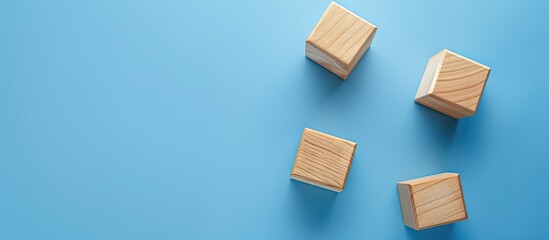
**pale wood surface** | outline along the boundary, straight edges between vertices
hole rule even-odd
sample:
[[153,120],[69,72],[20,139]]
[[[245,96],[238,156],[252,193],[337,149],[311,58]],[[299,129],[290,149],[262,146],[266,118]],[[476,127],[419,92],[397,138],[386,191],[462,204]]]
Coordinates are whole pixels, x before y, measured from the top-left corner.
[[404,224],[407,226],[410,226],[414,228],[416,228],[417,224],[415,214],[415,212],[413,200],[411,197],[411,189],[409,185],[405,184],[397,184],[399,195]]
[[432,84],[435,78],[435,75],[439,72],[441,65],[441,59],[442,59],[444,55],[444,51],[441,51],[429,59],[428,63],[421,81],[420,85],[416,94],[416,99],[427,95],[433,90],[432,86],[435,86]]
[[331,2],[327,9],[306,41],[306,56],[313,60],[345,80],[350,73],[370,46],[377,29],[378,28],[334,2]]
[[317,63],[341,78],[346,79],[348,75],[347,67],[342,63],[329,55],[308,43],[306,43],[306,56]]
[[476,113],[486,82],[490,72],[490,68],[467,58],[445,49],[434,56],[430,59],[423,76],[422,81],[416,95],[416,101],[420,103],[457,119],[473,115]]
[[350,168],[357,144],[353,142],[307,128],[305,128],[302,137],[293,167],[290,175],[292,179],[298,180],[334,191],[338,192],[343,190],[347,179],[348,172]]
[[459,175],[455,173],[444,173],[426,177],[399,182],[398,186],[404,223],[406,225],[417,230],[428,228],[467,219],[467,215]]
[[460,107],[448,102],[441,99],[434,95],[427,95],[427,96],[416,99],[416,102],[431,108],[440,112],[456,119],[458,119],[473,115],[474,114],[466,109]]

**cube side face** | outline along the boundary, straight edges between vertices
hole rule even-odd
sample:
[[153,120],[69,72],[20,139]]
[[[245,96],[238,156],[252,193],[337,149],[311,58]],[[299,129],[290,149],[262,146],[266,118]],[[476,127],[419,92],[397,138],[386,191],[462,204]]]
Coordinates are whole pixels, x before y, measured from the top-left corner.
[[409,184],[405,184],[399,183],[397,185],[399,196],[402,214],[404,224],[409,227],[417,230],[418,229],[416,216],[415,211],[414,204],[411,192],[411,189]]
[[432,88],[431,87],[437,74],[440,70],[440,68],[444,54],[445,53],[441,51],[430,58],[425,69],[420,85],[418,88],[415,98],[416,99],[427,96]]
[[[347,77],[369,47],[377,28],[344,8],[333,2],[332,2],[327,9],[306,41],[308,45],[314,46],[315,49],[321,52],[333,61],[341,65],[344,70],[345,74],[338,73],[334,72],[338,76],[344,75],[343,80]],[[314,57],[307,56],[316,62]],[[329,67],[328,70],[333,71]],[[325,64],[320,65],[325,66]]]
[[329,190],[336,192],[340,192],[344,189],[340,187],[329,186],[331,185],[326,185],[323,183],[316,180],[311,179],[304,177],[298,173],[295,173],[294,175],[293,171],[290,175],[290,178],[301,182],[306,183],[311,185]]
[[310,129],[305,128],[298,151],[290,176],[293,179],[338,192],[343,190],[345,185],[356,147],[355,143],[323,133]]
[[306,45],[306,56],[310,59],[317,63],[331,72],[343,79],[347,79],[349,72],[345,66],[313,45],[307,42]]
[[449,116],[456,119],[459,119],[473,115],[474,113],[462,107],[446,101],[437,97],[438,96],[431,94],[418,98],[416,98],[416,102]]
[[467,219],[467,215],[461,186],[459,175],[438,176],[435,175],[431,180],[427,178],[423,181],[415,184],[411,184],[411,194],[413,199],[417,223],[417,229],[424,229],[463,220]]
[[462,108],[466,109],[474,114],[478,108],[478,104],[482,95],[488,76],[490,72],[490,68],[454,53],[444,49],[445,54],[438,77],[436,79],[435,87],[432,94],[445,101],[455,104]]

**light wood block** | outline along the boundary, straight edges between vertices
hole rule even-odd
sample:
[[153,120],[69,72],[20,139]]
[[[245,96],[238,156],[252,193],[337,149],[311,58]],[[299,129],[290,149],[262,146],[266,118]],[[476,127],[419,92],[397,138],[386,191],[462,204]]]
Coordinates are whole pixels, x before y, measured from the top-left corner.
[[487,80],[491,69],[486,66],[464,57],[445,49],[430,58],[414,101],[452,117],[458,119],[473,115],[475,114]]
[[348,174],[350,168],[357,144],[353,142],[307,128],[305,127],[290,176],[293,179],[334,191],[339,192],[343,190],[345,185]]
[[331,2],[314,29],[311,33],[306,41],[306,56],[340,77],[345,80],[368,49],[374,37],[377,27],[361,18],[334,2]]
[[443,173],[435,175],[429,176],[401,182],[398,183],[398,189],[404,223],[405,225],[414,229],[419,230],[468,219],[464,200],[459,174],[455,173]]

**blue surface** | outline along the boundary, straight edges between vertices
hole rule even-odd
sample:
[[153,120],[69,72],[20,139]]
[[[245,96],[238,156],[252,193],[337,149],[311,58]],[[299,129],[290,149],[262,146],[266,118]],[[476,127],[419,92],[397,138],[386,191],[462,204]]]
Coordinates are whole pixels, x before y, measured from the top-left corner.
[[[304,42],[330,1],[129,1],[64,1],[4,1],[0,2],[0,239],[548,239],[549,128],[547,124],[549,97],[547,11],[549,5],[543,1],[343,1],[338,2],[379,27],[371,48],[345,83],[304,56]],[[493,68],[477,115],[457,121],[415,103],[413,99],[429,57],[445,47]],[[470,220],[419,232],[403,227],[396,187],[398,181],[446,171],[460,172]],[[359,143],[344,193],[338,194],[289,180],[289,175],[303,127],[311,127]]]

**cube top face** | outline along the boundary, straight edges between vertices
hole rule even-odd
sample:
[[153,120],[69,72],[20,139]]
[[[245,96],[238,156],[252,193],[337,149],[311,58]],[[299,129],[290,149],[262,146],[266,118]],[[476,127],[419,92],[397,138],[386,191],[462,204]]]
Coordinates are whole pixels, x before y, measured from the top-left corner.
[[368,46],[377,28],[371,24],[334,2],[332,2],[321,18],[308,38],[306,42],[321,50],[331,58],[341,64],[344,69],[352,68],[364,53],[360,50]]
[[490,68],[469,59],[447,50],[443,50],[444,55],[442,60],[440,69],[432,94],[447,101],[458,105],[474,113],[476,112],[484,87],[490,71]]
[[[460,181],[459,174],[453,173],[445,173],[402,182],[399,183],[399,194],[403,194],[400,187],[405,187],[410,200],[412,211],[408,211],[414,216],[403,216],[406,217],[413,217],[411,223],[405,224],[415,229],[419,230],[445,224],[467,219],[467,215]],[[403,214],[405,212],[403,206]]]
[[290,176],[294,179],[320,187],[334,191],[339,192],[343,190],[356,148],[356,143],[320,132],[311,129],[305,128],[302,137]]
[[473,115],[475,114],[487,80],[490,72],[490,68],[467,58],[445,49],[435,55],[429,60],[420,85],[417,92],[415,100],[419,103],[457,119]]

